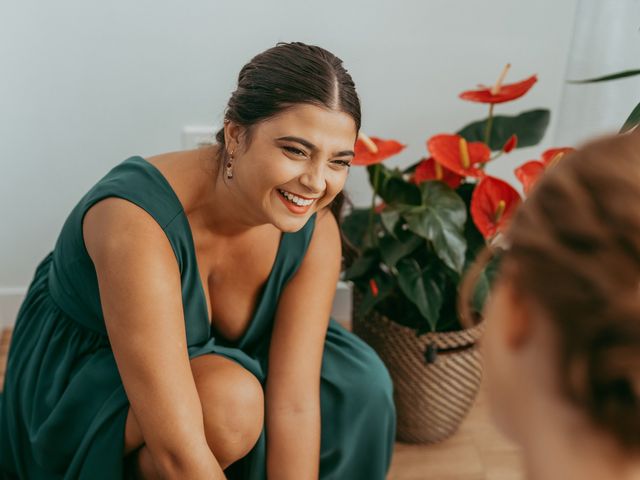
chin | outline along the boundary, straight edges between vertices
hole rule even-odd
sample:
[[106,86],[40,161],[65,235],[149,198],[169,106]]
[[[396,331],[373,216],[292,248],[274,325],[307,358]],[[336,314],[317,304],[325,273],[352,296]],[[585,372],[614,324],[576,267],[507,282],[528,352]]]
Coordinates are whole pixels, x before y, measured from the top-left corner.
[[276,215],[271,217],[271,224],[275,226],[279,230],[283,232],[292,233],[296,232],[302,229],[310,217],[315,211],[311,210],[303,215],[298,216],[296,215],[285,213],[279,213]]

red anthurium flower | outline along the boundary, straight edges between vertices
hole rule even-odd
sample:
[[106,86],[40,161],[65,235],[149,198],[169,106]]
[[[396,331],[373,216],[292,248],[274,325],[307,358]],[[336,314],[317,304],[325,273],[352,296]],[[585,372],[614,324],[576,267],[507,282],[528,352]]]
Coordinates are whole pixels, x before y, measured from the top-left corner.
[[377,137],[369,137],[361,132],[358,137],[355,147],[355,156],[351,164],[365,166],[379,163],[394,155],[402,151],[406,146],[394,140],[384,140]]
[[439,180],[447,184],[450,188],[455,189],[461,184],[463,177],[442,166],[441,164],[435,161],[433,157],[423,158],[417,166],[413,174],[412,180],[415,184],[419,184],[425,181],[434,180]]
[[511,65],[507,64],[501,74],[494,86],[481,88],[477,90],[471,90],[463,92],[459,95],[461,99],[483,103],[494,104],[510,101],[518,98],[526,94],[529,90],[537,81],[537,76],[534,75],[522,81],[510,84],[501,85]]
[[575,151],[575,149],[570,147],[562,147],[549,149],[543,152],[541,160],[534,160],[527,162],[516,169],[514,172],[516,176],[523,186],[524,193],[528,195],[532,188],[544,171],[546,169],[552,166],[568,153]]
[[536,160],[532,160],[518,167],[514,172],[517,178],[522,184],[525,195],[528,195],[531,189],[545,169],[545,165],[541,162]]
[[505,227],[507,223],[521,201],[520,195],[511,185],[497,178],[489,176],[485,176],[479,182],[473,192],[471,200],[470,210],[473,221],[478,229],[487,240]]
[[559,160],[568,153],[575,151],[575,149],[570,147],[563,147],[559,148],[554,148],[546,150],[542,155],[542,161],[546,166],[550,166]]
[[477,90],[473,90],[462,92],[459,96],[461,99],[483,103],[493,104],[502,103],[514,100],[526,94],[532,86],[537,82],[537,75],[532,75],[532,76],[520,82],[501,86],[497,93],[492,93],[494,88],[485,88]]
[[490,159],[491,151],[487,145],[482,142],[472,142],[468,143],[461,135],[439,134],[430,138],[427,143],[427,148],[431,153],[436,162],[453,172],[463,177],[470,176],[480,178],[486,174],[479,167]]
[[512,151],[513,149],[517,147],[518,139],[516,134],[513,134],[505,143],[502,149],[503,153],[508,153]]

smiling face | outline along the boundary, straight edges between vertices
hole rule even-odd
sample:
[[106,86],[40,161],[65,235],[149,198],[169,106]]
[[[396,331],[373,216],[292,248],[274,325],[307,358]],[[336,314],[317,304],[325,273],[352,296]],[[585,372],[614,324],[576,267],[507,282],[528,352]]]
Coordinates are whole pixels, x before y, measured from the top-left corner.
[[303,226],[312,214],[329,205],[343,188],[346,181],[357,135],[355,122],[349,114],[308,104],[298,104],[252,127],[251,140],[248,145],[242,133],[242,128],[230,122],[225,128],[227,149],[235,153],[233,163],[233,196],[237,206],[256,223],[271,223],[282,231],[297,231]]

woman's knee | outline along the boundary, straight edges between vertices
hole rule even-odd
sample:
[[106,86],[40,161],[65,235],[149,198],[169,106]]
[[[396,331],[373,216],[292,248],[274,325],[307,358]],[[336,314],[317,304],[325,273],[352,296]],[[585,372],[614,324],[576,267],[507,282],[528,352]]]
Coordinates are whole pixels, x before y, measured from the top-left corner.
[[[192,372],[202,407],[206,437],[212,450],[214,441],[219,451],[222,441],[229,451],[249,451],[257,440],[262,430],[264,419],[264,396],[261,384],[251,373],[235,362],[222,356],[209,354],[200,356],[190,360]],[[145,444],[145,442],[133,411],[130,407],[125,424],[124,445],[124,456],[128,455]]]
[[236,362],[218,355],[203,355],[192,360],[191,364],[195,382],[201,402],[205,426],[205,434],[212,450],[225,450],[222,456],[247,454],[259,438],[264,422],[264,396],[262,386],[256,377]]

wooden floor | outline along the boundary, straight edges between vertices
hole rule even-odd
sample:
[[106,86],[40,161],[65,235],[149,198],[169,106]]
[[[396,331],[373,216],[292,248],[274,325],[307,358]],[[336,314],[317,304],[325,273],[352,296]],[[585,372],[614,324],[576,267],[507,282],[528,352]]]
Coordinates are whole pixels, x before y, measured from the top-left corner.
[[524,480],[520,450],[498,432],[490,420],[485,392],[481,391],[470,413],[456,434],[442,443],[430,445],[411,445],[396,443],[392,464],[388,480]]
[[[444,442],[433,445],[409,445],[400,443],[396,444],[388,480],[524,480],[519,451],[494,428],[489,418],[485,395],[482,390],[472,410],[458,432],[452,437]],[[4,330],[0,338],[0,388],[3,384],[6,359],[11,334],[11,330]]]

